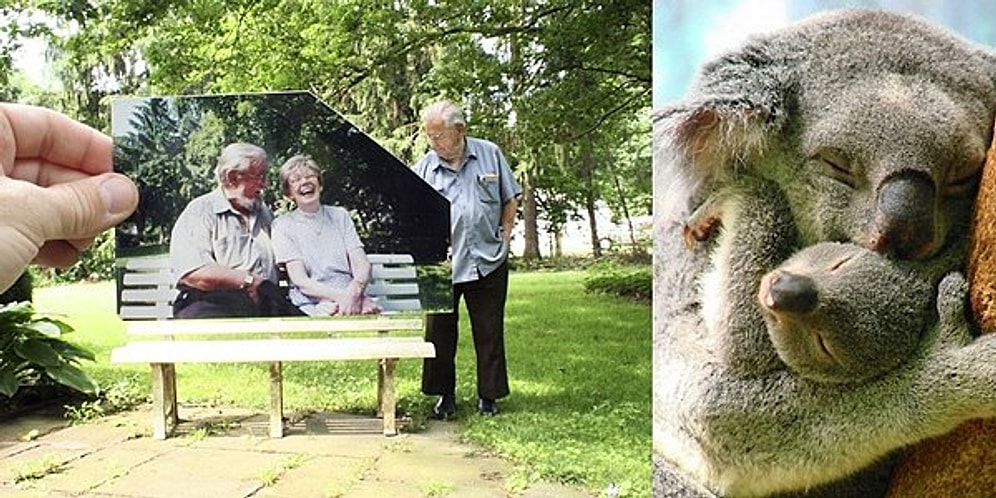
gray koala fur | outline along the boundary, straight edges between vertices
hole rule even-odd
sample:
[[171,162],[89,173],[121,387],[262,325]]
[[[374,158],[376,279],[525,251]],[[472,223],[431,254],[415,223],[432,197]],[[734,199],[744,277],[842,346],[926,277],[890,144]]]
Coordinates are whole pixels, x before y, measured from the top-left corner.
[[769,35],[754,37],[741,48],[706,63],[684,99],[658,112],[658,131],[667,143],[662,171],[666,176],[665,194],[678,204],[667,212],[680,211],[701,201],[716,182],[745,169],[778,182],[788,194],[804,246],[820,241],[851,241],[881,252],[895,253],[903,259],[932,256],[940,250],[949,230],[966,226],[972,198],[972,189],[988,145],[996,103],[996,57],[993,53],[916,19],[882,11],[850,10],[819,15]]
[[729,185],[723,187],[693,212],[686,224],[687,242],[708,241],[715,232],[722,232],[711,251],[711,267],[700,280],[702,312],[711,350],[717,353],[731,373],[753,378],[786,367],[801,378],[819,382],[850,383],[867,380],[895,368],[913,354],[928,323],[935,283],[949,264],[943,258],[914,262],[894,260],[852,243],[823,242],[797,250],[797,234],[786,198],[774,183],[745,174]]
[[[802,248],[775,272],[795,271],[798,278],[818,277],[812,302],[791,311],[808,314],[812,327],[801,321],[806,336],[822,325],[821,314],[838,320],[833,331],[821,331],[837,359],[857,355],[868,363],[829,362],[811,349],[774,347],[767,336],[794,339],[800,328],[786,326],[784,310],[766,309],[764,318],[757,298],[772,290],[760,284],[795,245],[791,215],[777,186],[745,176],[705,204],[722,226],[715,241],[707,241],[713,264],[702,280],[703,334],[676,335],[664,354],[681,355],[665,362],[663,387],[667,420],[659,427],[664,437],[658,450],[670,461],[720,496],[766,496],[828,484],[867,467],[897,448],[949,431],[971,417],[996,415],[996,366],[986,365],[996,353],[996,336],[974,339],[964,311],[968,286],[958,272],[945,278],[938,289],[936,326],[927,308],[933,291],[929,276],[941,263],[896,261],[854,244],[825,243]],[[881,334],[852,344],[853,335],[884,327],[904,313],[914,314],[903,325],[915,329],[907,334]],[[882,351],[883,358],[866,358],[860,348],[879,349],[895,345],[902,353]],[[872,292],[848,294],[848,287],[864,286]],[[913,264],[930,266],[930,270],[912,271]],[[903,293],[894,292],[897,282],[907,286]]]
[[[960,267],[974,180],[983,159],[996,107],[996,59],[991,52],[913,18],[877,11],[855,10],[822,14],[781,31],[758,37],[707,64],[684,100],[662,110],[655,119],[654,444],[655,496],[705,496],[697,491],[704,486],[721,495],[746,496],[882,496],[893,449],[944,431],[971,415],[992,414],[994,389],[988,339],[971,344],[960,313],[961,286],[954,276],[941,287],[939,304],[948,320],[930,329],[909,362],[870,383],[843,386],[804,381],[779,367],[770,351],[733,360],[710,349],[698,283],[711,266],[712,246],[686,250],[682,228],[692,209],[745,170],[774,181],[786,194],[802,246],[825,241],[847,241],[903,259],[939,258],[947,267],[931,266],[931,276]],[[668,485],[681,480],[690,483],[674,494]],[[843,478],[825,486],[816,483]]]

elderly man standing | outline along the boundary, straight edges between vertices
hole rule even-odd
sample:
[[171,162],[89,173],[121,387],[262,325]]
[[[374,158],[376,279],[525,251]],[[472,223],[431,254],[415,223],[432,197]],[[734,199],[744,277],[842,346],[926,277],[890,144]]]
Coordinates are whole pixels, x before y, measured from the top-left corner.
[[266,281],[276,290],[277,276],[270,237],[273,214],[261,200],[267,181],[267,153],[260,147],[245,143],[234,143],[225,147],[220,154],[215,171],[219,184],[218,188],[191,201],[179,216],[172,230],[170,253],[173,269],[178,278],[179,294],[174,305],[174,318],[252,317],[272,314],[266,308],[260,289]]
[[469,314],[477,361],[478,412],[489,417],[498,413],[497,400],[509,394],[504,343],[504,316],[508,278],[507,258],[511,233],[516,217],[518,197],[521,191],[499,147],[491,142],[466,136],[466,123],[462,110],[451,101],[441,100],[430,105],[422,112],[422,121],[432,149],[414,167],[414,171],[451,202],[451,236],[453,313],[428,315],[426,325],[426,336],[436,347],[436,357],[425,361],[421,388],[425,394],[440,395],[432,414],[440,420],[455,414],[455,359],[458,331],[458,312],[461,295],[465,301]]

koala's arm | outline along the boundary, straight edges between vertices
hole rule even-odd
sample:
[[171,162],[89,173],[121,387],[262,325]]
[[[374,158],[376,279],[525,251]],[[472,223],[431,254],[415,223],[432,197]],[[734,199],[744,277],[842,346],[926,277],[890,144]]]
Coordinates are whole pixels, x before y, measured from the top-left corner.
[[895,450],[949,431],[971,418],[996,416],[996,336],[984,335],[974,340],[965,312],[966,284],[960,274],[951,274],[940,285],[938,301],[939,320],[912,361],[881,377],[859,385],[838,385],[803,381],[782,371],[756,381],[734,379],[708,401],[706,439],[716,472],[709,479],[720,494],[734,496],[760,496],[807,488],[842,478],[862,469]]
[[758,376],[782,366],[768,338],[766,325],[758,307],[757,292],[761,277],[795,251],[796,237],[792,214],[782,193],[772,182],[746,174],[718,191],[694,212],[686,224],[686,233],[709,233],[717,223],[722,225],[712,253],[712,269],[702,277],[703,319],[723,362],[738,376]]

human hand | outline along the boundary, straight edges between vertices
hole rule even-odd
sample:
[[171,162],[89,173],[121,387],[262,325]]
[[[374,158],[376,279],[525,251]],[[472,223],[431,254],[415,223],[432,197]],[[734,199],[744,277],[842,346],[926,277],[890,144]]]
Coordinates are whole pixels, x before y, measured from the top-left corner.
[[39,107],[0,103],[0,291],[7,289],[31,262],[45,266],[64,267],[74,264],[97,235],[127,218],[136,208],[138,200],[137,188],[127,177],[112,172],[113,144],[109,137],[60,113]]
[[327,315],[329,316],[337,314],[338,310],[339,310],[337,302],[326,300],[321,300],[315,307],[316,314],[321,315]]
[[355,280],[353,280],[347,288],[345,297],[340,304],[338,314],[343,315],[355,315],[363,312],[364,292],[365,285]]

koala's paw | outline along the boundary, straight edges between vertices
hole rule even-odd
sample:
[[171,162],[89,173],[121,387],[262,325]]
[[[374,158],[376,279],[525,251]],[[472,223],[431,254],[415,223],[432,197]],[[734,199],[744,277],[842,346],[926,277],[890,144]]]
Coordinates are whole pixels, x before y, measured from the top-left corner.
[[938,287],[937,302],[937,308],[939,319],[938,326],[940,330],[940,340],[944,343],[963,344],[971,340],[970,327],[966,313],[968,290],[968,282],[960,272],[952,272],[944,276]]
[[683,236],[686,247],[691,248],[698,242],[703,242],[709,240],[720,225],[722,220],[722,214],[721,203],[716,195],[708,199],[693,212],[690,215],[686,220],[683,230]]

